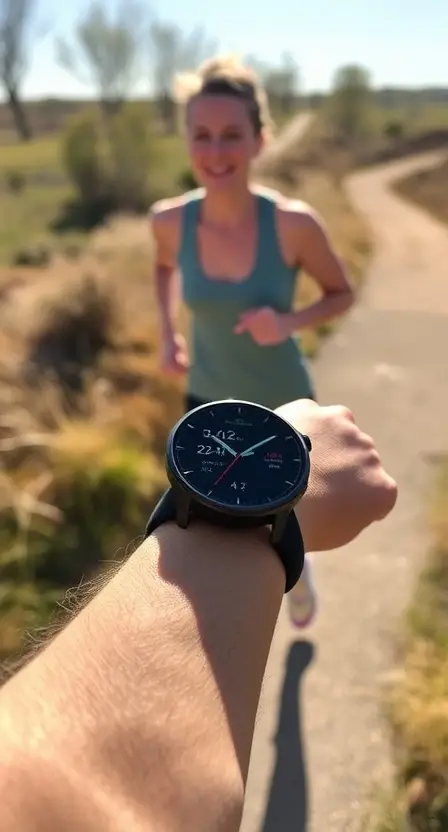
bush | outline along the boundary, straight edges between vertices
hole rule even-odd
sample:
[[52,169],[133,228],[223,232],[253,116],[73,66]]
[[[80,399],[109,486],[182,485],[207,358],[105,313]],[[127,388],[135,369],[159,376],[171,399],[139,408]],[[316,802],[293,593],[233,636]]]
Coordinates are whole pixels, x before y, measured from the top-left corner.
[[24,247],[16,251],[13,256],[11,265],[16,266],[27,266],[37,268],[43,268],[49,265],[51,261],[53,252],[49,246],[44,244],[36,244],[36,245]]
[[110,167],[112,197],[117,208],[140,212],[148,209],[150,202],[149,174],[152,157],[151,135],[148,126],[148,116],[138,106],[128,105],[110,120],[108,127],[108,151]]
[[68,175],[76,189],[81,209],[86,217],[100,217],[104,219],[110,212],[122,210],[141,212],[146,210],[150,203],[149,177],[152,154],[152,137],[146,112],[134,105],[128,105],[106,120],[98,113],[90,111],[76,116],[70,123],[63,142],[63,162]]
[[26,178],[24,174],[20,171],[14,170],[6,171],[4,175],[5,185],[7,189],[10,193],[17,194],[22,193],[26,185]]
[[398,141],[403,138],[405,133],[405,129],[404,125],[402,121],[398,119],[390,119],[384,126],[383,130],[385,137],[393,141]]
[[83,278],[65,286],[64,292],[55,292],[46,297],[44,293],[36,303],[34,319],[34,330],[28,334],[27,380],[29,384],[40,383],[42,376],[49,374],[67,391],[81,392],[85,374],[98,360],[102,351],[113,346],[113,339],[117,332],[117,301],[111,286],[87,274]]
[[70,120],[62,145],[62,161],[68,176],[75,186],[81,203],[88,205],[96,204],[106,197],[108,188],[107,176],[100,144],[100,125],[99,118],[92,110],[76,115]]

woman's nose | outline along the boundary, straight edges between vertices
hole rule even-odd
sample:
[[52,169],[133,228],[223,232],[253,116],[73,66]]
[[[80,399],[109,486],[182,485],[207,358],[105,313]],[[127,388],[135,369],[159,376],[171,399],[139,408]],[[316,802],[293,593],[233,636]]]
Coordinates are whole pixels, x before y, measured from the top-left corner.
[[215,161],[219,161],[223,154],[224,146],[223,140],[218,137],[210,140],[207,148],[208,154],[211,160]]

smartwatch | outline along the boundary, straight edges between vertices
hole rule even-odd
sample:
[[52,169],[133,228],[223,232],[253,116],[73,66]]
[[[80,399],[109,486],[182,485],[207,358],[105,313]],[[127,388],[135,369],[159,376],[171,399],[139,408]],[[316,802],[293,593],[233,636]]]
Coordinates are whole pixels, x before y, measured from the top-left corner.
[[207,403],[190,411],[178,421],[171,431],[167,442],[166,469],[170,486],[155,508],[146,526],[145,538],[163,523],[176,522],[179,527],[185,528],[196,520],[227,528],[242,529],[271,526],[270,543],[282,561],[285,571],[285,592],[289,592],[300,578],[304,561],[304,545],[299,523],[294,508],[307,489],[310,467],[310,438],[299,432],[288,422],[269,408],[248,402],[231,399]]

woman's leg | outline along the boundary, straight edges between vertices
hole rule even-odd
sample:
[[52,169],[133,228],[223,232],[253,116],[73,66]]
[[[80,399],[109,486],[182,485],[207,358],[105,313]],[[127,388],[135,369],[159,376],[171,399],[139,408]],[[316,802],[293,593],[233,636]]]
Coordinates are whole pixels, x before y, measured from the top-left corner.
[[312,553],[306,553],[305,558],[303,572],[298,582],[288,594],[288,606],[291,623],[296,627],[301,629],[310,625],[315,617],[317,609],[317,596],[312,573]]
[[291,623],[296,627],[300,629],[307,627],[311,624],[316,614],[317,608],[317,597],[312,573],[311,554],[307,553],[305,557],[302,575],[297,583],[287,595],[289,612]]

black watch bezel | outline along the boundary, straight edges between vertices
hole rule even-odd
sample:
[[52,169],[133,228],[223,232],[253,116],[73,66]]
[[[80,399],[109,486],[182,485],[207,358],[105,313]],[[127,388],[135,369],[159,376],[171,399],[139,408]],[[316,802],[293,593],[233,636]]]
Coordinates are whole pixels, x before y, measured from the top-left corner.
[[[265,406],[241,400],[225,399],[200,405],[180,418],[169,433],[166,449],[166,468],[168,479],[180,504],[179,513],[180,525],[186,527],[186,513],[189,514],[191,506],[206,519],[219,515],[221,524],[239,527],[258,526],[265,522],[273,525],[276,517],[285,517],[285,522],[289,514],[307,490],[310,471],[310,457],[311,443],[308,437],[300,432],[286,419]],[[287,501],[281,499],[259,506],[226,506],[209,499],[202,493],[194,488],[182,475],[178,468],[174,452],[176,434],[182,424],[195,413],[217,405],[230,403],[248,405],[274,415],[286,424],[295,435],[301,448],[303,474],[294,491],[288,495]]]

